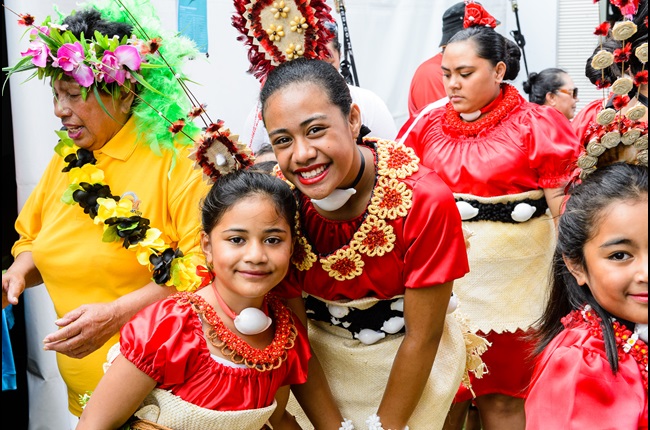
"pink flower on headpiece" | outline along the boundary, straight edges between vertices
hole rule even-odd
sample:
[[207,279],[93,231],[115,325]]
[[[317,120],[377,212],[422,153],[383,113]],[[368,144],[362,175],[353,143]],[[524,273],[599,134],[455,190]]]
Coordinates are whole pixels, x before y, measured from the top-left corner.
[[85,59],[83,48],[80,42],[77,41],[73,44],[67,43],[63,45],[58,49],[57,54],[58,58],[54,61],[53,66],[62,68],[65,71],[67,75],[72,76],[78,84],[84,87],[90,87],[94,82],[94,75],[92,69],[84,63]]
[[622,15],[630,19],[636,14],[639,4],[639,0],[610,0],[611,4],[619,8]]
[[463,23],[463,27],[467,28],[475,26],[488,26],[494,29],[497,25],[497,20],[492,16],[479,4],[471,2],[472,3],[466,3],[465,8],[465,13]]
[[129,45],[120,45],[113,51],[104,51],[99,69],[103,74],[103,78],[106,83],[111,83],[117,81],[119,85],[123,85],[125,80],[128,76],[128,72],[125,67],[131,70],[136,71],[140,69],[141,59],[137,48]]
[[30,32],[30,39],[34,40],[35,39],[37,38],[39,34],[44,34],[45,36],[49,36],[50,32],[50,27],[46,26],[42,26],[38,27],[34,27]]
[[25,57],[28,56],[32,56],[32,62],[35,66],[40,67],[45,67],[47,63],[48,58],[50,54],[50,49],[43,41],[39,40],[35,40],[30,42],[29,49],[21,53],[21,56]]

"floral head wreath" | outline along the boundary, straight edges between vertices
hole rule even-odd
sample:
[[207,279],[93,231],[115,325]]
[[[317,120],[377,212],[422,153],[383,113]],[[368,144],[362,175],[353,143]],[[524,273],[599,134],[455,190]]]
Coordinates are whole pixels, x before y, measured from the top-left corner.
[[[635,163],[648,166],[648,131],[647,122],[640,122],[648,110],[639,100],[623,114],[621,110],[631,101],[628,94],[636,88],[637,94],[640,86],[648,83],[648,72],[646,68],[648,57],[646,41],[632,52],[632,44],[627,40],[640,31],[647,34],[648,26],[647,15],[641,25],[646,28],[638,28],[633,20],[638,11],[639,0],[610,0],[611,4],[619,8],[623,18],[612,26],[606,21],[597,26],[594,33],[600,37],[601,50],[595,54],[590,65],[595,69],[603,71],[603,77],[595,83],[598,89],[611,88],[612,98],[611,107],[605,106],[598,114],[595,123],[590,126],[581,138],[583,150],[577,162],[579,178],[584,178],[596,169],[599,164],[599,159],[604,153],[621,145],[634,147],[637,152]],[[633,54],[644,66],[633,78],[624,73],[612,83],[605,79],[604,70],[615,63],[619,64],[621,70],[625,71]],[[611,52],[603,49],[602,42],[608,36],[622,43],[622,47]],[[603,97],[607,99],[605,91]]]
[[465,11],[463,23],[463,27],[467,28],[475,26],[486,26],[494,29],[498,25],[498,21],[484,9],[482,5],[468,0],[465,5]]
[[[177,154],[176,144],[195,145],[190,157],[195,160],[194,168],[201,169],[207,182],[214,182],[223,174],[252,165],[254,160],[247,146],[237,140],[219,119],[215,123],[209,118],[204,105],[199,103],[187,86],[179,69],[184,61],[197,53],[193,41],[179,36],[163,36],[158,18],[148,0],[97,0],[89,6],[100,12],[102,19],[130,24],[134,29],[132,37],[110,38],[97,32],[91,37],[78,38],[62,24],[63,15],[59,13],[58,25],[49,17],[38,27],[31,15],[21,13],[19,23],[28,27],[31,47],[22,54],[23,58],[17,65],[4,69],[11,75],[20,71],[35,70],[31,77],[58,79],[66,76],[80,84],[84,97],[92,90],[100,104],[99,91],[115,95],[122,91],[131,91],[137,100],[133,110],[137,130],[154,153],[166,148]],[[151,269],[156,283],[175,287],[179,290],[194,290],[203,284],[204,273],[195,254],[184,255],[182,251],[164,242],[161,231],[149,225],[150,221],[142,216],[131,197],[114,195],[108,184],[104,183],[104,172],[95,165],[97,161],[92,152],[76,146],[65,131],[56,131],[60,139],[54,150],[67,164],[63,171],[68,174],[70,182],[61,199],[65,204],[77,204],[99,225],[103,226],[102,242],[121,241],[124,247],[136,253],[137,260]],[[191,121],[197,117],[204,121],[203,132]],[[138,20],[129,10],[136,10],[146,21]]]
[[333,32],[327,29],[325,23],[334,21],[329,13],[330,9],[325,0],[234,0],[236,12],[232,18],[232,24],[242,34],[237,38],[248,46],[250,66],[248,72],[253,74],[258,80],[263,81],[270,71],[279,64],[301,57],[313,59],[323,59],[330,56],[326,45],[333,36]]

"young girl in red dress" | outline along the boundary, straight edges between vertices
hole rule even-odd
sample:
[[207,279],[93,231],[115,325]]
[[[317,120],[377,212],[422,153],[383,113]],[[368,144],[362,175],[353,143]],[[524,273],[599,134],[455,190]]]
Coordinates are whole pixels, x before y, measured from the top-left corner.
[[554,254],[550,301],[539,324],[537,351],[539,355],[525,407],[528,430],[547,429],[585,429],[589,428],[631,430],[648,429],[648,346],[647,342],[648,304],[648,166],[617,163],[596,170],[571,191],[565,210],[559,221],[557,247]]
[[138,418],[176,429],[236,429],[259,430],[268,422],[276,429],[299,429],[298,423],[285,411],[291,385],[305,383],[310,350],[304,326],[271,290],[284,278],[288,270],[293,248],[293,231],[296,203],[290,188],[281,180],[259,171],[241,170],[219,177],[203,202],[201,245],[210,269],[204,287],[195,292],[179,292],[142,310],[121,331],[120,352],[109,367],[84,409],[77,429],[113,429],[125,423],[134,413]]

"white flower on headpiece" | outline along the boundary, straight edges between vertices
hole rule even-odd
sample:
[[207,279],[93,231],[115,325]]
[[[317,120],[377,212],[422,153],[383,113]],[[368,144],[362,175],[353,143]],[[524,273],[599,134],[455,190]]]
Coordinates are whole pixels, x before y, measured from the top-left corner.
[[619,21],[615,23],[615,24],[611,32],[614,39],[620,41],[625,40],[629,38],[637,32],[637,26],[631,21]]
[[593,140],[588,143],[588,144],[586,148],[587,154],[591,156],[597,157],[601,155],[605,152],[606,148],[597,140]]
[[614,60],[614,56],[610,51],[600,50],[592,59],[591,64],[593,68],[597,70],[601,70],[606,68],[613,64]]
[[634,147],[640,150],[647,150],[648,148],[648,135],[646,134],[637,139],[634,143]]
[[640,137],[641,133],[642,132],[638,129],[636,128],[632,128],[625,132],[621,138],[621,142],[625,145],[631,145]]
[[52,23],[51,23],[48,25],[52,28],[54,28],[59,30],[62,32],[63,32],[67,31],[68,25],[68,24],[61,25]]
[[607,125],[611,123],[615,118],[616,114],[615,110],[611,108],[607,108],[600,111],[597,116],[596,120],[598,124],[603,125]]
[[587,169],[595,166],[598,160],[598,158],[590,155],[583,154],[578,158],[577,165],[582,169]]
[[299,44],[294,45],[293,43],[290,43],[286,50],[287,57],[290,61],[291,60],[301,57],[304,55],[304,51],[302,46],[303,45]]
[[639,104],[630,109],[626,114],[627,118],[633,121],[638,121],[644,117],[646,113],[647,109],[644,105]]
[[269,29],[265,30],[268,35],[270,40],[273,41],[280,41],[285,35],[282,24],[277,26],[273,24],[270,24]]
[[283,1],[275,2],[273,4],[271,10],[274,14],[274,18],[278,19],[282,17],[282,18],[286,18],[290,9],[288,6],[285,6],[285,2],[282,0]]
[[635,55],[642,63],[646,63],[648,60],[648,46],[647,42],[640,45],[642,46],[637,47],[635,51]]
[[634,82],[631,77],[627,76],[622,76],[617,79],[613,84],[611,89],[614,94],[623,95],[628,94],[633,87],[634,86]]
[[601,139],[601,143],[605,148],[610,149],[616,147],[621,141],[621,137],[620,132],[616,131],[611,131],[603,135]]
[[639,152],[636,157],[638,164],[646,166],[648,166],[648,150],[646,149]]
[[302,34],[309,26],[306,21],[305,17],[296,16],[290,23],[290,28],[292,32],[297,32],[298,34]]

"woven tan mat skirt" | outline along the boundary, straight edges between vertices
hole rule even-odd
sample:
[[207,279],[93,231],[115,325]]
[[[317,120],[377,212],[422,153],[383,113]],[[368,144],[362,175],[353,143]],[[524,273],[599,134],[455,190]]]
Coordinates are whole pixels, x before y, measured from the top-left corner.
[[[323,322],[314,322],[310,320],[308,330],[312,348],[320,361],[334,396],[344,417],[352,420],[357,429],[366,428],[365,420],[372,414],[376,413],[385,389],[394,358],[403,339],[403,335],[391,335],[371,345],[366,345],[352,338],[349,331]],[[455,394],[459,387],[466,368],[466,347],[460,322],[452,315],[447,315],[443,333],[431,373],[420,401],[408,424],[411,430],[432,430],[441,429]],[[297,418],[303,429],[314,429],[292,395],[287,408]]]
[[[547,299],[548,279],[555,242],[555,230],[552,218],[546,214],[521,223],[509,223],[486,221],[466,221],[462,224],[473,233],[469,240],[469,258],[470,272],[464,277],[454,282],[454,291],[458,296],[460,304],[459,310],[471,320],[472,328],[480,330],[486,333],[493,331],[500,333],[505,331],[514,332],[518,329],[527,330],[541,315]],[[490,198],[470,197],[482,203],[503,203],[525,198],[538,198],[543,195],[542,190],[513,196],[502,196]]]
[[155,388],[147,397],[142,406],[135,414],[138,418],[144,419],[177,430],[260,430],[272,414],[276,407],[275,401],[271,406],[259,409],[238,411],[229,411],[225,412],[206,409],[185,401],[168,391]]

